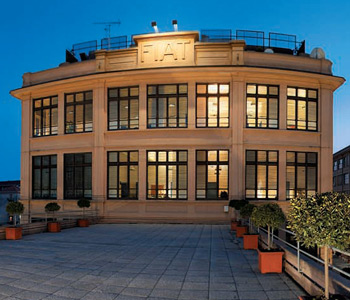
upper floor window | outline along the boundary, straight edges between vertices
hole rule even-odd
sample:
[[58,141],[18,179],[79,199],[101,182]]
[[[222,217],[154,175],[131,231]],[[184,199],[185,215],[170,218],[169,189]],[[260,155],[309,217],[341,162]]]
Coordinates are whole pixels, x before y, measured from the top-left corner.
[[58,131],[58,96],[45,97],[47,98],[35,99],[33,101],[33,136],[35,137],[53,135],[57,135]]
[[317,131],[318,125],[318,91],[315,89],[311,89],[292,87],[287,87],[287,129],[300,130]]
[[230,91],[229,84],[197,84],[196,91],[196,127],[229,127],[229,99]]
[[338,164],[338,168],[341,169],[343,168],[343,159],[344,158],[340,159]]
[[135,129],[139,128],[139,87],[122,87],[120,88],[110,88],[108,91],[108,130]]
[[349,173],[345,173],[347,174],[344,174],[344,184],[349,184]]
[[271,85],[251,84],[247,84],[246,97],[246,111],[247,109],[246,118],[246,126],[250,128],[270,128],[277,129],[279,126],[279,87]]
[[65,94],[65,133],[71,133],[92,132],[93,128],[93,92],[91,91],[84,92],[80,92],[76,93]]
[[57,195],[57,155],[47,155],[43,156],[33,156],[32,179],[32,197],[35,199],[56,199]]
[[187,99],[188,97],[187,84],[170,84],[166,85],[148,85],[148,109],[147,128],[162,128],[187,127],[188,121],[188,112]]

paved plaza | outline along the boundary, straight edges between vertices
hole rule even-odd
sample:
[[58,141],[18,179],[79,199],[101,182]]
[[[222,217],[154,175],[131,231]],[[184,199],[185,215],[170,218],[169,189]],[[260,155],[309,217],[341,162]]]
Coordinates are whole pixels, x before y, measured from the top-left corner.
[[151,300],[172,299],[196,300],[255,299],[259,300],[270,299],[295,299],[304,292],[285,274],[267,274],[263,275],[258,272],[256,250],[242,250],[242,242],[229,232],[229,226],[219,225],[186,225],[116,224],[114,225],[95,225],[88,228],[76,228],[64,230],[60,233],[45,233],[25,236],[19,241],[0,241],[0,300],[36,300],[40,299],[57,300],[83,299],[90,300],[136,300],[147,299]]

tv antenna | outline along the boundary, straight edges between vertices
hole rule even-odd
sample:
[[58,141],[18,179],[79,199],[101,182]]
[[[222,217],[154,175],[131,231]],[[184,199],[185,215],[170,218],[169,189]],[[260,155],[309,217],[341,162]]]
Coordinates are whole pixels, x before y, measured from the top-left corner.
[[105,30],[108,41],[108,49],[110,49],[111,30],[111,27],[115,25],[120,25],[121,23],[119,19],[118,21],[110,22],[95,22],[92,24],[99,25],[103,25],[105,26],[104,30]]

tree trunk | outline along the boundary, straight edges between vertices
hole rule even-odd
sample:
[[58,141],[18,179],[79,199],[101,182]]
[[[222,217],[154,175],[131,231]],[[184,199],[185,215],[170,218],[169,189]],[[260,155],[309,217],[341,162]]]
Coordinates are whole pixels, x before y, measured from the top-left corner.
[[328,259],[329,251],[328,246],[324,246],[324,263],[325,281],[325,298],[328,299],[329,299],[329,272],[328,263],[329,257]]
[[16,214],[14,214],[13,217],[13,222],[15,227],[17,227],[16,216]]
[[271,232],[269,224],[268,226],[268,250],[270,250],[270,240],[271,236],[270,238]]

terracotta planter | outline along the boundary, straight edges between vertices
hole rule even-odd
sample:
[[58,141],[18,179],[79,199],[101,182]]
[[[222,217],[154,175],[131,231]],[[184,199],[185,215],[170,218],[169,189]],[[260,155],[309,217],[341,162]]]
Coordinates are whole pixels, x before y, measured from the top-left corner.
[[248,250],[251,249],[258,249],[258,243],[259,235],[257,234],[247,234],[243,235],[243,243],[244,249]]
[[61,228],[60,223],[56,222],[51,222],[49,223],[48,224],[48,232],[51,232],[56,233],[61,231]]
[[263,251],[259,249],[258,252],[258,261],[259,269],[262,274],[269,273],[282,273],[282,264],[284,251]]
[[236,231],[237,226],[239,225],[239,221],[236,221],[232,220],[231,223],[231,231]]
[[236,233],[236,237],[243,237],[243,235],[247,233],[248,229],[248,227],[246,226],[237,226]]
[[6,240],[17,240],[22,238],[22,227],[7,227],[5,230],[6,236]]
[[89,220],[87,219],[78,219],[78,227],[89,227]]
[[[320,300],[325,299],[320,296],[299,296],[298,299],[301,300]],[[340,295],[330,295],[330,300],[345,300],[349,299],[348,297]]]

